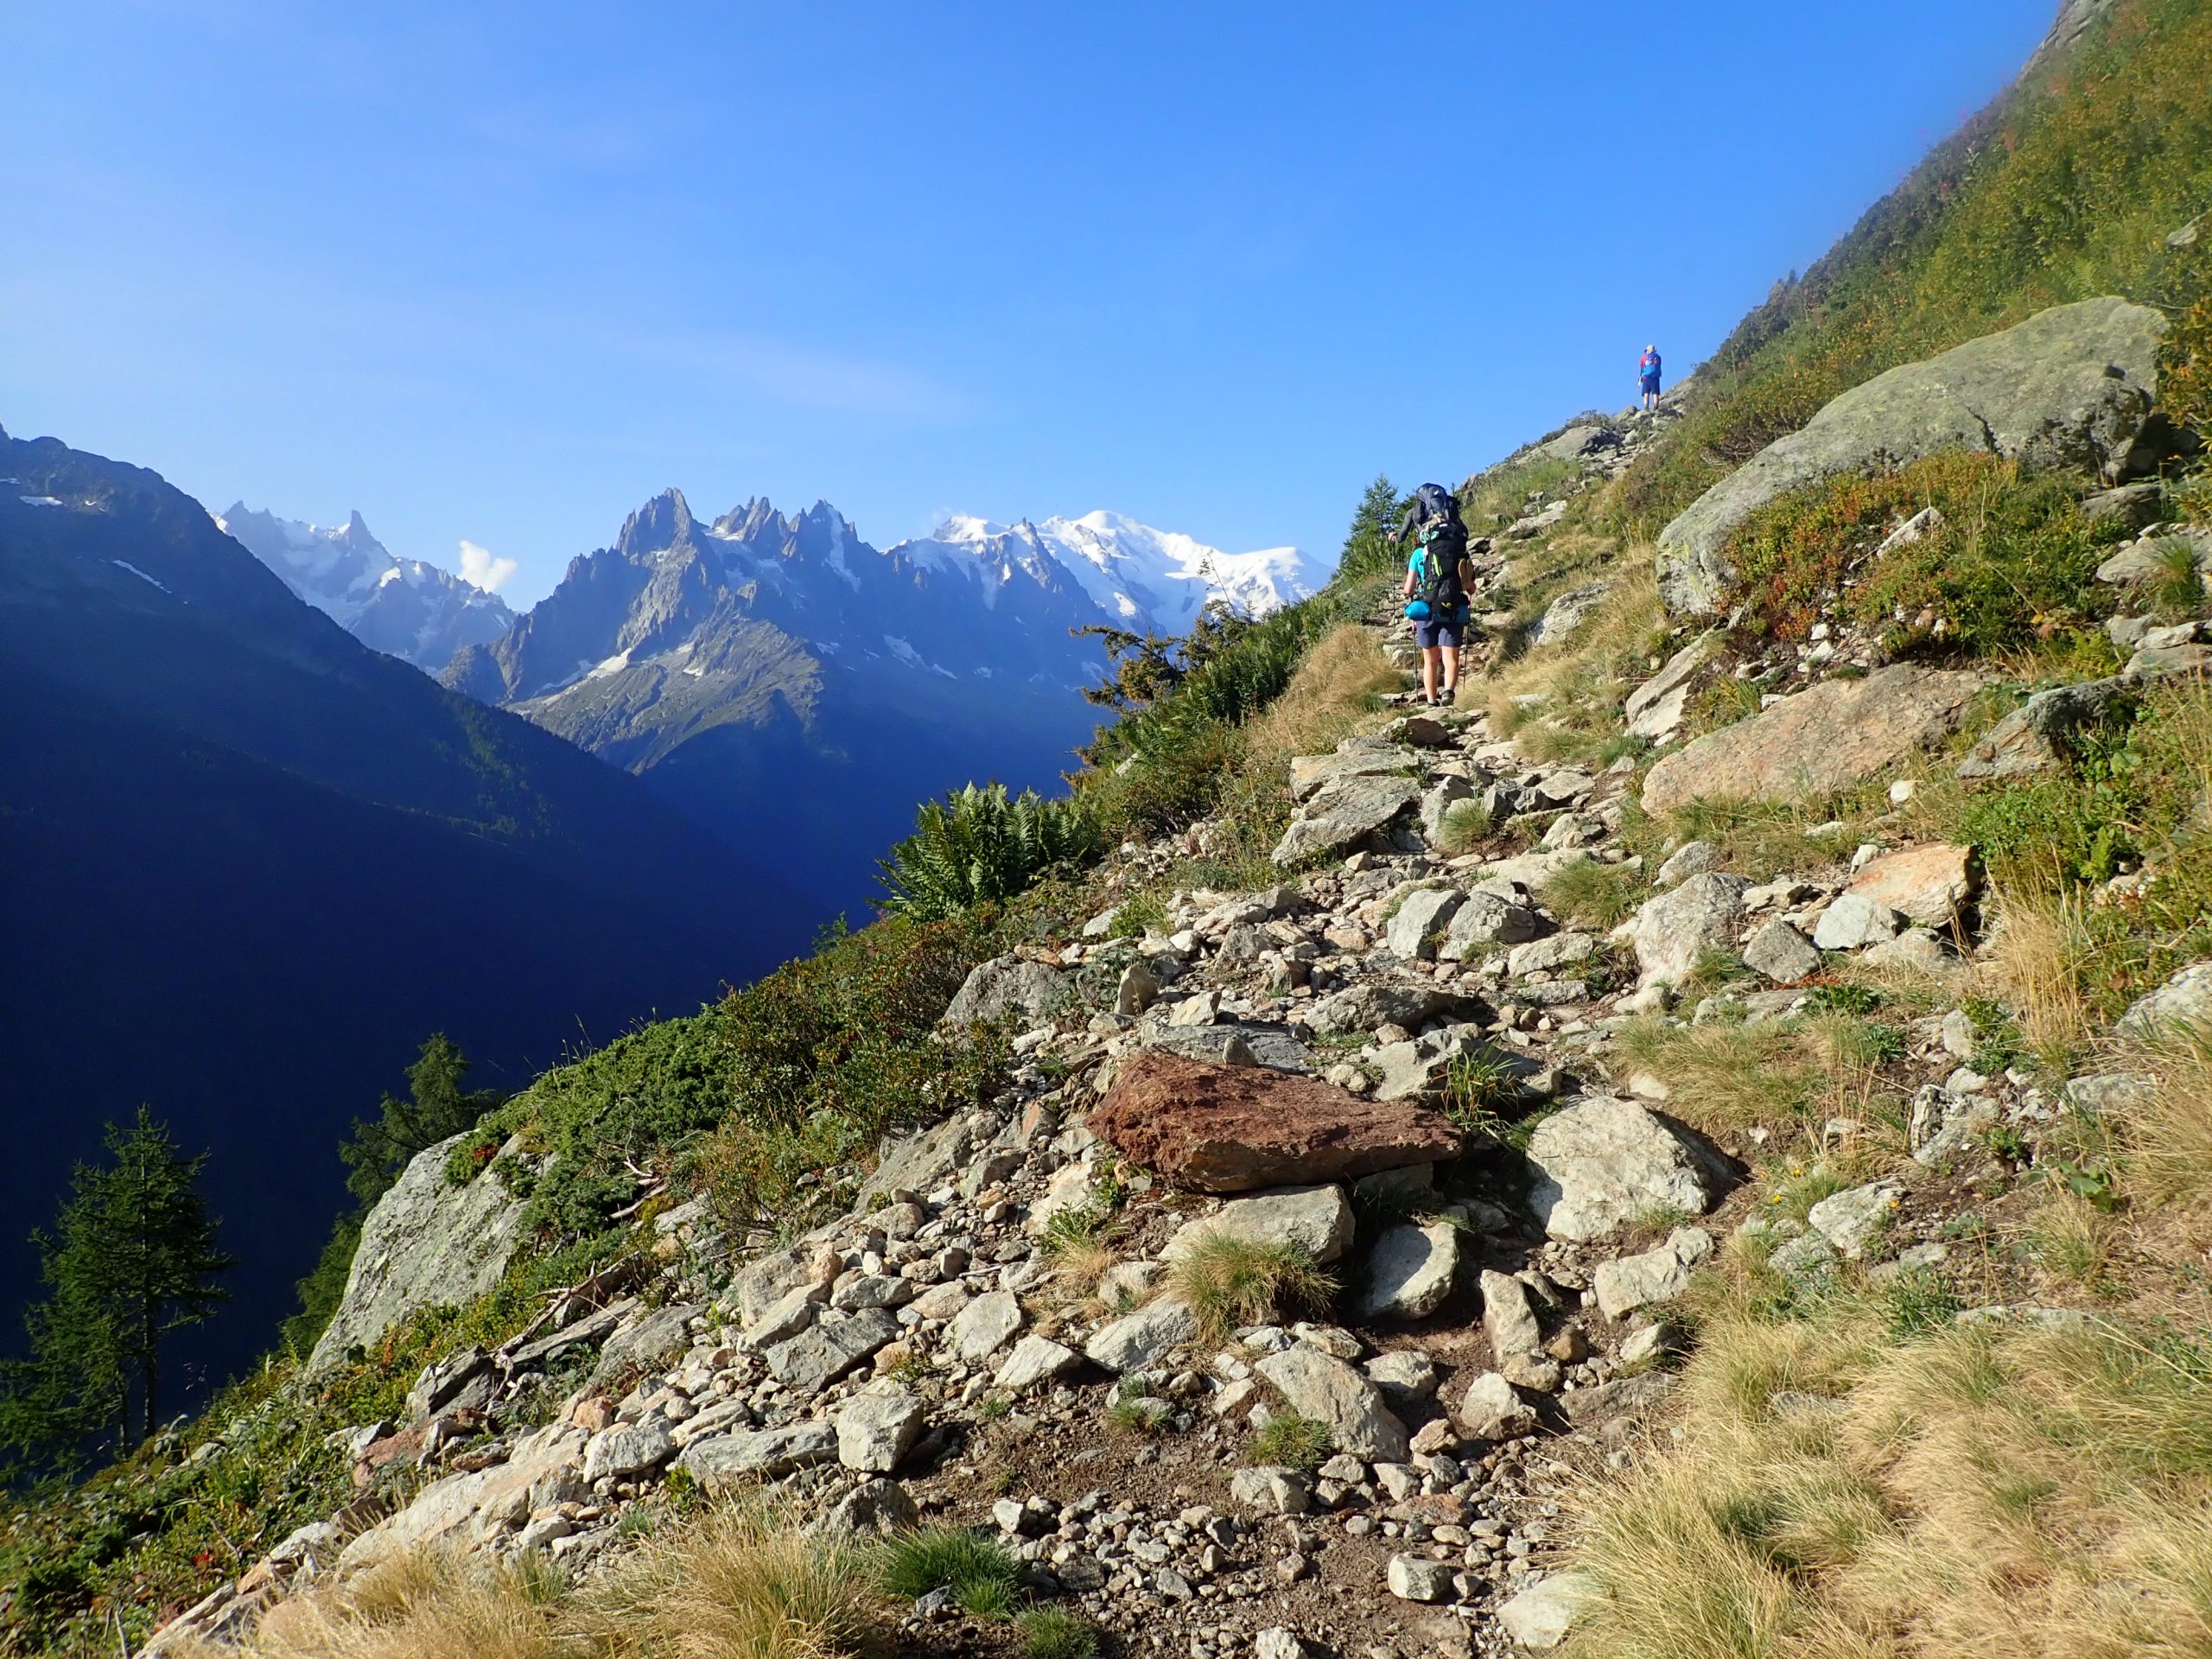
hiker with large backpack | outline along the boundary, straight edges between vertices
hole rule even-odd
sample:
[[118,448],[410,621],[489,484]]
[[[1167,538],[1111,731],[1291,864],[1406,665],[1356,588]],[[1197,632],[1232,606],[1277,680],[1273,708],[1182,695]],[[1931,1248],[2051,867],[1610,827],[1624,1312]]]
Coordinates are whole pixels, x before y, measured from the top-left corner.
[[1409,555],[1402,591],[1406,612],[1422,653],[1423,699],[1427,706],[1450,705],[1454,700],[1459,665],[1459,654],[1468,623],[1472,573],[1467,559],[1468,538],[1454,496],[1439,484],[1428,483],[1421,486],[1390,539],[1396,543],[1414,534],[1417,542]]
[[1649,344],[1638,364],[1641,408],[1645,410],[1656,410],[1660,400],[1662,359],[1655,344]]

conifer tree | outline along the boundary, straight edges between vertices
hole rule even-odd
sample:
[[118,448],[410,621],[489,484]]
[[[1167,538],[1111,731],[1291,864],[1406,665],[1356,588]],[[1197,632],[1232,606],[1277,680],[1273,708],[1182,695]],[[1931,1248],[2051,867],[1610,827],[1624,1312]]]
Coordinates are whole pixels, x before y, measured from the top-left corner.
[[351,1137],[338,1148],[357,1205],[338,1218],[313,1271],[296,1283],[302,1309],[283,1323],[282,1336],[284,1344],[302,1354],[311,1349],[332,1319],[343,1296],[364,1224],[369,1212],[416,1154],[477,1124],[507,1098],[501,1090],[466,1088],[471,1062],[444,1033],[433,1033],[423,1043],[417,1058],[407,1069],[408,1093],[404,1099],[386,1093],[374,1120],[354,1120]]
[[215,1281],[233,1262],[217,1246],[217,1226],[196,1186],[207,1155],[183,1156],[163,1125],[143,1106],[130,1126],[106,1125],[105,1163],[78,1166],[53,1233],[34,1232],[48,1294],[27,1313],[30,1357],[9,1364],[0,1399],[0,1445],[67,1465],[99,1438],[112,1434],[122,1447],[144,1441],[160,1419],[162,1394],[162,1345],[169,1332],[206,1319],[228,1294]]
[[1362,576],[1392,569],[1396,557],[1386,537],[1397,524],[1405,504],[1386,475],[1378,475],[1365,490],[1357,506],[1340,556],[1339,573],[1351,577]]
[[354,1120],[352,1139],[340,1147],[340,1155],[349,1169],[347,1185],[365,1211],[390,1188],[415,1154],[474,1126],[503,1103],[505,1096],[497,1089],[468,1090],[464,1086],[472,1063],[442,1031],[430,1034],[406,1072],[408,1096],[404,1099],[385,1093],[375,1121]]

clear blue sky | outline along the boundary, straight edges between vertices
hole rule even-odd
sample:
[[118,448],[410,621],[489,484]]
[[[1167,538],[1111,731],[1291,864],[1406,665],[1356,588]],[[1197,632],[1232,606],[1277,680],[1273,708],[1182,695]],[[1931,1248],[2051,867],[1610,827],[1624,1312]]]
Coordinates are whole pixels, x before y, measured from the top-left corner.
[[2047,27],[2056,0],[1707,0],[1699,5],[814,3],[321,5],[291,0],[76,0],[8,7],[0,67],[0,424],[151,465],[216,508],[234,499],[327,522],[357,506],[393,550],[454,564],[464,537],[520,563],[508,597],[533,600],[649,493],[673,482],[708,512],[760,493],[788,509],[827,497],[881,546],[955,509],[1003,518],[1109,507],[1235,549],[1293,542],[1332,554],[1368,478],[1453,480],[1580,408],[1630,402],[1633,362],[1648,339],[1686,372],[1786,270],[1808,264],[1929,145],[2009,80]]

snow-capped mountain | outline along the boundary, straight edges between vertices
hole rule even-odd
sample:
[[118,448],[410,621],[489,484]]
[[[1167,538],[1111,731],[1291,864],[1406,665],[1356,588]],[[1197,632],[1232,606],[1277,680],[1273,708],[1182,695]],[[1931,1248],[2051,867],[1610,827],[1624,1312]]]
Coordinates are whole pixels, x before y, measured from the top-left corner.
[[1097,712],[1081,696],[1105,668],[1099,642],[1073,631],[1097,626],[1171,635],[1186,632],[1209,600],[1260,614],[1309,592],[1311,577],[1295,549],[1232,555],[1108,512],[1000,526],[976,518],[953,518],[931,535],[876,550],[826,502],[787,517],[758,499],[706,523],[671,489],[632,512],[613,544],[574,559],[559,586],[498,639],[459,653],[442,677],[454,688],[511,709],[653,781],[744,848],[773,844],[795,876],[847,905],[864,899],[874,858],[910,828],[917,803],[975,779],[1052,786],[1094,727]]
[[1208,601],[1222,600],[1243,614],[1258,616],[1312,594],[1319,582],[1297,548],[1282,547],[1232,555],[1179,533],[1160,531],[1112,512],[1098,511],[1074,519],[1058,517],[1004,527],[975,517],[954,516],[925,538],[900,543],[890,550],[919,559],[939,550],[956,569],[963,558],[984,580],[1010,581],[1013,569],[1042,559],[1053,562],[1075,580],[1104,615],[1123,627],[1173,636],[1187,632]]
[[426,561],[397,558],[378,542],[356,511],[342,529],[279,518],[266,510],[253,511],[239,502],[215,518],[217,524],[272,569],[300,598],[327,614],[368,645],[435,674],[462,648],[498,639],[513,622],[515,614],[499,598]]

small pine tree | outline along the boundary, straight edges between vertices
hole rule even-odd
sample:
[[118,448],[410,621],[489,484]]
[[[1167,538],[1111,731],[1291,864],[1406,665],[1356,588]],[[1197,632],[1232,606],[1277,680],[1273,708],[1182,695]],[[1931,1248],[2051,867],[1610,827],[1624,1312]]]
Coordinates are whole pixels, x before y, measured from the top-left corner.
[[162,1338],[175,1329],[204,1320],[229,1294],[214,1281],[233,1262],[216,1246],[217,1226],[196,1186],[207,1157],[181,1155],[164,1127],[143,1106],[130,1126],[105,1128],[106,1164],[78,1166],[53,1233],[34,1232],[48,1294],[26,1313],[31,1354],[9,1365],[0,1408],[0,1442],[27,1458],[68,1465],[92,1443],[111,1434],[121,1447],[143,1442],[161,1417]]
[[505,1102],[505,1094],[496,1089],[468,1090],[465,1085],[471,1064],[460,1048],[441,1032],[426,1039],[415,1062],[407,1069],[408,1097],[383,1096],[374,1121],[354,1120],[350,1139],[340,1146],[339,1155],[348,1169],[347,1185],[357,1208],[338,1218],[313,1271],[296,1283],[302,1310],[284,1321],[281,1337],[287,1346],[303,1354],[321,1336],[342,1299],[365,1220],[369,1211],[418,1153],[477,1124]]
[[365,1213],[397,1179],[410,1160],[420,1152],[473,1127],[505,1102],[505,1094],[495,1089],[467,1090],[464,1085],[472,1064],[442,1032],[430,1034],[406,1072],[408,1096],[404,1100],[385,1093],[375,1121],[354,1120],[351,1139],[340,1147],[340,1156],[349,1170],[347,1185]]
[[1386,475],[1378,475],[1365,490],[1357,506],[1340,556],[1339,575],[1354,579],[1390,570],[1395,566],[1398,556],[1388,539],[1389,533],[1396,528],[1406,505]]

